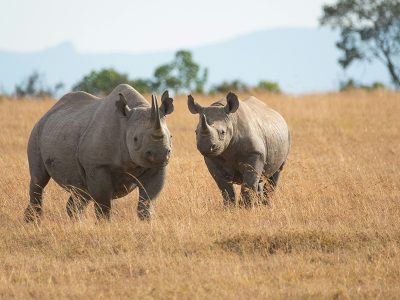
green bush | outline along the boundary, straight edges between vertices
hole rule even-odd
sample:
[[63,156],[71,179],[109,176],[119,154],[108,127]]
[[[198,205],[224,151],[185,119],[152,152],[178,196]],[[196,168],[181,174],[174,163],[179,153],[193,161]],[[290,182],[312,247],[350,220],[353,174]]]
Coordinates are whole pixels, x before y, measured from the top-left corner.
[[73,90],[77,91],[79,90],[83,91],[100,96],[109,94],[118,84],[127,83],[129,82],[128,76],[126,74],[122,74],[111,68],[108,69],[103,69],[99,71],[93,70],[74,86]]
[[281,89],[278,83],[276,82],[264,80],[262,80],[258,83],[257,88],[258,89],[274,93],[281,93]]
[[140,79],[135,79],[128,82],[128,84],[135,88],[138,92],[143,94],[147,93],[148,94],[152,92],[153,84],[154,83],[150,80],[146,79],[142,79],[138,78]]
[[340,83],[340,91],[347,91],[357,89],[372,90],[381,89],[385,89],[386,87],[383,83],[379,82],[375,82],[370,85],[366,85],[358,83],[353,79],[350,79],[346,81]]
[[230,82],[228,81],[223,81],[222,83],[215,85],[210,89],[210,93],[212,94],[219,93],[226,93],[230,91],[242,92],[250,90],[249,89],[249,87],[243,82],[239,80],[234,80]]

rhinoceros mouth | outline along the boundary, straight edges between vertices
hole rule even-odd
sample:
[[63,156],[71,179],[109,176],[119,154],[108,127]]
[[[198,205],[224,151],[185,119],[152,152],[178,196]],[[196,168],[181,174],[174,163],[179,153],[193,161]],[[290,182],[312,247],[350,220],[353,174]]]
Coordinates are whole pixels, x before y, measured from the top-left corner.
[[149,166],[154,167],[162,167],[168,165],[170,159],[168,158],[170,157],[166,158],[162,160],[158,160],[156,161],[147,159],[146,161]]
[[165,162],[154,164],[153,163],[153,167],[158,168],[164,167],[168,165],[169,163],[169,161],[165,161]]
[[212,150],[214,151],[199,151],[205,156],[212,156],[212,157],[220,155],[221,153],[220,149],[222,148],[216,148],[214,149]]
[[141,163],[141,167],[146,168],[161,168],[167,166],[169,163],[169,161],[159,162],[153,162],[148,161]]
[[207,156],[217,156],[221,153],[210,152],[205,154]]

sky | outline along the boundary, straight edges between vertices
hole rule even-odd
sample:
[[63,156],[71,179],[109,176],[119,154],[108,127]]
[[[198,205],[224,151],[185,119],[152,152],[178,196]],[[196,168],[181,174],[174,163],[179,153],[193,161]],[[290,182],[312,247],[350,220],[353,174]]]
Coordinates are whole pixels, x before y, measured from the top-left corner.
[[171,0],[162,1],[150,0],[139,1],[133,0],[115,0],[111,1],[89,0],[0,0],[0,50],[27,52],[42,50],[67,41],[71,42],[78,51],[84,53],[139,53],[188,48],[221,41],[258,30],[293,27],[317,27],[322,5],[335,1],[327,0],[244,0],[240,1],[226,0],[203,0],[199,1]]

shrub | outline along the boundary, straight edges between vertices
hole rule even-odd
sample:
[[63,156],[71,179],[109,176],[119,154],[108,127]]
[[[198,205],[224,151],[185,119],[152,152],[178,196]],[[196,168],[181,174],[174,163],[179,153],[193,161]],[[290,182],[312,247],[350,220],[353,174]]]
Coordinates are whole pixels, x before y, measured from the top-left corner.
[[264,80],[262,80],[258,83],[257,88],[258,89],[274,93],[281,93],[281,89],[278,83],[276,82]]
[[243,82],[239,80],[234,80],[230,82],[228,81],[224,81],[221,83],[213,86],[210,90],[211,95],[212,94],[215,93],[226,93],[230,91],[244,92],[249,90],[249,87]]

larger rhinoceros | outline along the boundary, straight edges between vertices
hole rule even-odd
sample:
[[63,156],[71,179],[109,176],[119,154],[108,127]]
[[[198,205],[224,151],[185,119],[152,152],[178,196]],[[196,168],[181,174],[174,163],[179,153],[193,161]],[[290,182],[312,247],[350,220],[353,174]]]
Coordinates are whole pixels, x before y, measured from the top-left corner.
[[67,206],[67,212],[70,217],[77,217],[91,199],[95,201],[95,211],[97,218],[110,219],[111,200],[125,196],[138,186],[139,190],[139,200],[137,210],[140,219],[149,219],[151,212],[151,200],[157,197],[163,186],[171,150],[171,137],[164,118],[174,110],[173,101],[166,90],[162,95],[160,108],[158,105],[156,96],[152,95],[152,105],[150,106],[143,96],[129,85],[120,84],[109,95],[101,99],[84,92],[75,92],[66,94],[40,119],[33,129],[28,144],[28,155],[30,175],[30,202],[25,212],[25,218],[27,222],[36,220],[42,214],[42,193],[50,178],[71,193]]
[[269,193],[276,187],[279,176],[289,152],[290,144],[290,136],[287,124],[281,115],[267,106],[255,97],[250,97],[241,102],[234,93],[230,92],[225,99],[218,101],[207,107],[203,107],[196,103],[191,95],[188,96],[188,107],[191,113],[200,115],[196,132],[197,148],[203,156],[208,169],[222,193],[225,205],[235,204],[235,194],[233,184],[241,184],[241,204],[248,208],[252,205],[251,194],[258,195],[262,203],[268,204]]

